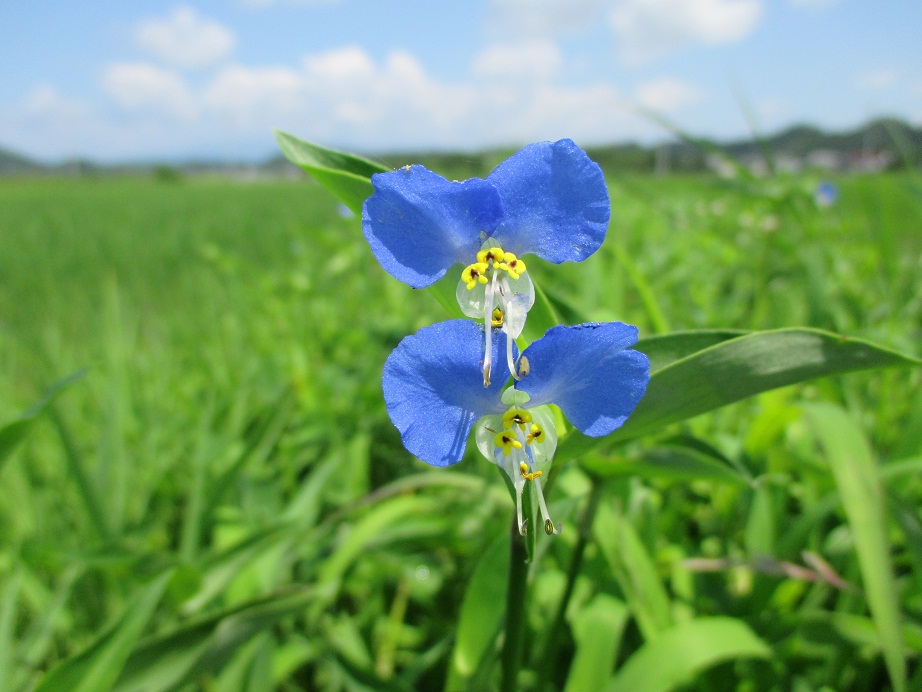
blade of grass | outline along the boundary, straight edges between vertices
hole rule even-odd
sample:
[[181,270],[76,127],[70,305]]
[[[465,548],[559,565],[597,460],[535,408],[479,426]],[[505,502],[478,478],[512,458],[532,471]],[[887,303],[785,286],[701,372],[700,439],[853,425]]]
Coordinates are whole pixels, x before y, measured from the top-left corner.
[[5,461],[23,439],[36,418],[66,387],[85,376],[88,370],[84,368],[58,381],[49,387],[40,401],[23,414],[20,418],[7,424],[0,428],[0,470]]
[[612,671],[623,632],[629,618],[629,611],[623,602],[605,593],[599,593],[574,617],[572,625],[575,642],[575,655],[567,677],[565,692],[579,692],[595,689],[598,685],[600,677]]
[[837,485],[854,542],[868,604],[880,637],[881,647],[894,690],[901,692],[906,690],[906,664],[901,629],[901,618],[887,532],[885,499],[876,464],[870,447],[859,426],[842,408],[831,404],[819,403],[805,406],[805,411],[815,433],[826,453],[826,459]]
[[660,633],[656,640],[647,643],[628,659],[604,689],[608,692],[667,692],[692,681],[695,674],[722,661],[740,658],[769,658],[772,654],[770,649],[743,621],[727,617],[709,617],[684,622]]
[[94,692],[111,688],[122,671],[134,645],[147,625],[172,575],[170,571],[159,576],[144,588],[137,597],[133,599],[118,622],[85,651],[64,661],[49,672],[37,688],[37,692],[57,692],[61,690],[72,692]]

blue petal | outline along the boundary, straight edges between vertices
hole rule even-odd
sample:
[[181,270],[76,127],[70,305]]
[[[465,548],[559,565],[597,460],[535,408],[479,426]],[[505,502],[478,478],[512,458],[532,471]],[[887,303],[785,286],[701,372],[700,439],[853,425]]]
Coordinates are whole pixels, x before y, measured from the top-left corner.
[[441,278],[453,264],[472,264],[481,245],[481,233],[491,234],[502,215],[502,206],[497,192],[490,183],[476,178],[463,182],[451,182],[419,165],[412,165],[392,172],[375,174],[371,180],[376,192],[364,202],[362,218],[364,234],[381,266],[397,279],[417,288],[426,287]]
[[[386,407],[392,421],[400,432],[404,446],[417,457],[434,466],[446,466],[459,462],[464,454],[467,439],[475,421],[485,415],[505,411],[500,398],[507,379],[496,378],[488,388],[484,388],[481,367],[484,344],[483,330],[478,324],[467,320],[453,320],[435,324],[403,339],[386,360],[383,376],[383,390]],[[494,370],[499,373],[505,357],[505,333],[494,331],[493,358],[498,365]]]
[[540,339],[529,346],[524,353],[530,368],[530,374],[516,384],[517,389],[527,392],[532,397],[529,406],[551,403],[557,404],[571,423],[586,435],[596,437],[609,434],[623,424],[644,394],[649,378],[649,361],[645,354],[628,348],[637,342],[638,328],[618,322],[553,327]]
[[610,202],[607,188],[601,168],[571,140],[565,139],[557,142],[543,142],[527,146],[499,165],[486,179],[499,190],[504,209],[504,219],[493,234],[503,249],[519,255],[534,254],[550,262],[582,261],[596,251],[604,240],[610,216]]

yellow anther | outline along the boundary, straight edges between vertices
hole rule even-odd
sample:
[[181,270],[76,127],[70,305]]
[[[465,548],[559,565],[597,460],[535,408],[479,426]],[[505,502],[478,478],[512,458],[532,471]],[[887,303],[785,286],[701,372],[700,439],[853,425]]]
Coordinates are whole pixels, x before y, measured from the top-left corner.
[[491,321],[493,327],[502,327],[504,320],[504,315],[503,311],[499,308],[495,308],[492,313],[492,323]]
[[482,284],[486,284],[488,280],[484,274],[488,269],[488,264],[479,262],[468,266],[462,271],[461,278],[466,284],[468,290],[472,290],[478,281]]
[[509,455],[513,449],[521,449],[522,445],[516,438],[514,431],[504,431],[494,436],[494,443],[497,447],[502,449],[504,457]]
[[532,422],[532,416],[528,411],[520,409],[511,408],[504,414],[502,419],[505,428],[511,428],[515,425],[518,425],[523,431],[525,429],[525,425]]
[[518,279],[520,275],[526,272],[526,266],[523,260],[519,259],[512,253],[506,252],[504,255],[503,261],[499,266],[501,269],[506,270],[513,279]]
[[493,247],[481,250],[477,253],[477,262],[486,264],[492,259],[495,267],[497,265],[504,261],[504,258],[510,256],[498,247]]
[[531,425],[530,431],[526,436],[527,441],[526,444],[531,444],[532,442],[536,442],[540,443],[546,441],[546,435],[542,428],[539,424],[536,423]]
[[537,471],[533,473],[529,473],[529,469],[528,465],[523,461],[520,465],[520,470],[522,477],[526,480],[534,481],[537,478],[544,474],[542,471]]

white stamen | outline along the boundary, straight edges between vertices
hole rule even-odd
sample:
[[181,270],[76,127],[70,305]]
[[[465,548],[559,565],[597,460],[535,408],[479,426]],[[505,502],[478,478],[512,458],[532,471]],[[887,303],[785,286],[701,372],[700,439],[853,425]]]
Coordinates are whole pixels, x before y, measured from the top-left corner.
[[550,516],[545,500],[541,486],[540,478],[535,478],[534,481],[539,503],[540,512],[545,521],[545,530],[549,535],[554,534],[559,534],[562,529],[560,522],[555,526]]
[[506,355],[508,368],[515,380],[521,380],[521,376],[518,374],[513,357],[513,339],[507,332],[506,345]]
[[484,308],[485,326],[485,352],[483,364],[483,379],[484,387],[490,386],[491,363],[492,359],[492,315],[494,307],[494,294],[496,279],[496,274],[494,271],[491,281],[486,287]]

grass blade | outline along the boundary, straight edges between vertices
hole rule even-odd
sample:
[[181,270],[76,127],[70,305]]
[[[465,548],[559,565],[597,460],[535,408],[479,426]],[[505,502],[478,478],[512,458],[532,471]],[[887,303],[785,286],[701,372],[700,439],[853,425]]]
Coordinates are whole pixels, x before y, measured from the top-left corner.
[[172,575],[172,571],[163,574],[146,586],[137,598],[133,599],[119,621],[107,632],[85,651],[64,661],[56,667],[42,680],[36,692],[49,692],[63,690],[74,692],[92,692],[110,689],[123,670],[132,648],[147,625]]
[[831,404],[822,403],[805,406],[805,411],[826,454],[826,458],[834,477],[854,540],[868,604],[879,635],[883,654],[894,689],[898,692],[906,689],[906,666],[901,629],[901,618],[887,532],[884,493],[870,446],[856,423],[843,409]]
[[38,415],[69,385],[85,376],[87,369],[82,369],[58,381],[51,386],[40,401],[27,411],[18,419],[0,427],[0,467],[22,440]]
[[495,644],[495,638],[503,619],[503,609],[496,606],[505,603],[507,586],[506,576],[509,570],[510,552],[510,543],[506,534],[501,534],[486,551],[477,566],[470,581],[461,607],[454,649],[451,656],[449,674],[446,689],[450,691],[466,689],[467,684],[475,675],[490,647]]
[[768,658],[771,654],[769,647],[742,621],[726,617],[712,617],[697,619],[682,623],[660,634],[655,641],[649,642],[631,656],[605,688],[606,692],[666,692],[692,680],[695,674],[719,662],[740,658]]
[[600,593],[575,616],[572,624],[576,646],[576,651],[566,682],[565,692],[579,692],[596,688],[601,675],[613,669],[618,647],[630,613],[624,603],[607,594]]
[[231,610],[218,613],[140,643],[133,651],[114,689],[123,692],[169,690],[176,689],[200,676],[217,672],[235,655],[242,645],[261,632],[302,609],[317,595],[314,589],[302,589],[246,603]]
[[613,574],[626,598],[632,613],[645,640],[652,641],[673,624],[669,597],[661,582],[653,560],[630,523],[619,516],[609,507],[603,504],[599,506],[593,528],[596,541],[610,566]]

